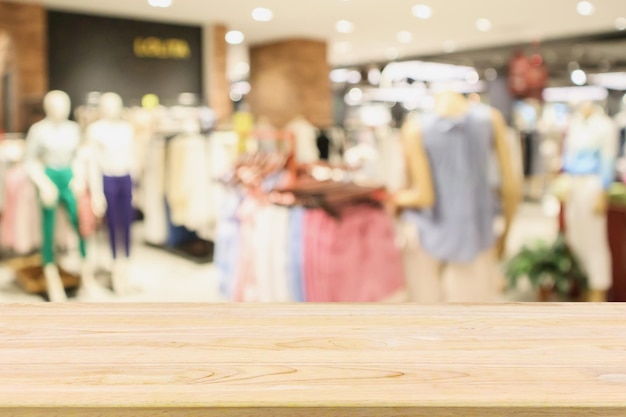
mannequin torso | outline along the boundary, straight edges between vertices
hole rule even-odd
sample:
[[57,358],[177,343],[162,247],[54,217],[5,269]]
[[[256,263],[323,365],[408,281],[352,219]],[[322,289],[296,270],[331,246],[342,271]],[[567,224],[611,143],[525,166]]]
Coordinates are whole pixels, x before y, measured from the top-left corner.
[[[430,162],[424,147],[421,122],[418,118],[414,117],[406,122],[403,128],[403,139],[408,171],[408,178],[409,188],[396,195],[395,204],[402,208],[415,209],[431,208],[435,203],[435,191]],[[506,238],[520,200],[521,189],[520,184],[516,181],[506,137],[507,127],[503,117],[497,110],[486,108],[490,113],[492,133],[493,137],[492,145],[496,155],[500,174],[500,198],[505,224],[505,229],[498,245],[498,253],[503,256]],[[460,94],[450,91],[438,93],[434,112],[434,116],[444,119],[460,119],[468,115],[472,108],[469,102]]]
[[89,126],[88,135],[94,154],[95,160],[104,176],[123,176],[131,174],[133,167],[133,137],[134,135],[132,125],[122,120],[100,120]]
[[68,120],[56,121],[44,119],[31,127],[28,136],[28,143],[27,160],[37,159],[46,167],[57,169],[70,168],[73,162],[80,144],[80,133],[79,126],[74,122]]

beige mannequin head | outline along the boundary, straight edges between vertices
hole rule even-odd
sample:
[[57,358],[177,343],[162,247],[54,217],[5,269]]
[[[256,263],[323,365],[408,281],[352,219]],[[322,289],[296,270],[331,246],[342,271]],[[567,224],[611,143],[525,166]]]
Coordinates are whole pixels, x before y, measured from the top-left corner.
[[44,110],[47,119],[56,122],[60,122],[68,119],[71,111],[71,104],[70,97],[65,92],[57,90],[48,92],[44,99]]
[[118,94],[109,92],[104,94],[100,97],[99,105],[99,109],[102,117],[107,120],[116,120],[121,118],[123,109],[123,102],[121,98]]

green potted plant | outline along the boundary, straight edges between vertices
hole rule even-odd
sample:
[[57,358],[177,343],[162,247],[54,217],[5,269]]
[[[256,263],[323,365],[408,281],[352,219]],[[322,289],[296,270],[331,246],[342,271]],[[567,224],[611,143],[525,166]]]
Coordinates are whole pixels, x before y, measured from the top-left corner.
[[532,246],[526,246],[514,257],[507,264],[505,270],[510,288],[516,288],[519,280],[525,277],[538,292],[540,301],[569,301],[580,300],[588,287],[587,277],[575,256],[566,243],[562,233],[551,246],[544,242],[539,242]]

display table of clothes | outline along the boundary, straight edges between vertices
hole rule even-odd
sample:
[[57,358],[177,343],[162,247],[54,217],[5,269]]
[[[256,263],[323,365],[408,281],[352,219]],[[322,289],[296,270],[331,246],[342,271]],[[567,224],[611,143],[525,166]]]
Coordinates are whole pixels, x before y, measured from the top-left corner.
[[383,188],[358,186],[348,181],[319,180],[306,176],[293,180],[283,168],[281,161],[258,157],[239,164],[231,178],[227,182],[229,190],[219,217],[216,243],[215,262],[219,270],[222,294],[228,299],[239,302],[375,302],[389,299],[403,290],[405,284],[402,257],[396,243],[395,222],[385,211],[381,203],[385,193]]

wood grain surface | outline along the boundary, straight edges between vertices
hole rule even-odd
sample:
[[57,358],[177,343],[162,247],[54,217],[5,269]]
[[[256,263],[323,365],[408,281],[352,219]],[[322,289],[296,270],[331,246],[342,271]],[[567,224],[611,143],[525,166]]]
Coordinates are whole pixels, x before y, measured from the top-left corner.
[[0,307],[0,416],[202,417],[267,416],[423,417],[558,416],[626,416],[626,304],[563,304],[423,307],[408,305],[183,305],[67,304],[63,305],[6,305]]

